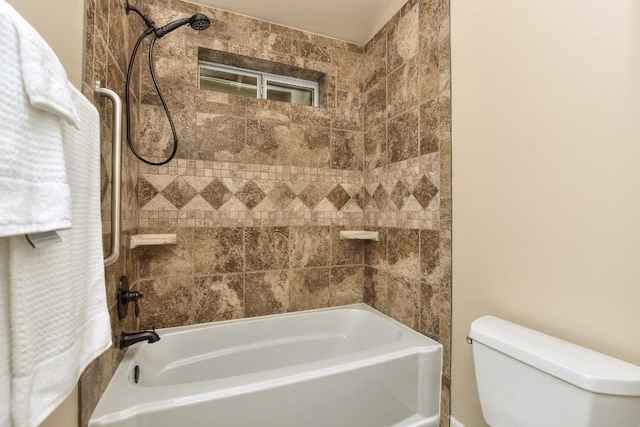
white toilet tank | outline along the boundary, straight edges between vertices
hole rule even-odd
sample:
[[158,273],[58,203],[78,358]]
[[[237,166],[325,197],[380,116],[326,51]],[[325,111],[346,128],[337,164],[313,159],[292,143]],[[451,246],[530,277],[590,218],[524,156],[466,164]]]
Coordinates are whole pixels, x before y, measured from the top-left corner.
[[475,370],[482,411],[486,422],[492,427],[640,427],[640,367],[492,316],[483,316],[472,323],[469,335],[472,341]]

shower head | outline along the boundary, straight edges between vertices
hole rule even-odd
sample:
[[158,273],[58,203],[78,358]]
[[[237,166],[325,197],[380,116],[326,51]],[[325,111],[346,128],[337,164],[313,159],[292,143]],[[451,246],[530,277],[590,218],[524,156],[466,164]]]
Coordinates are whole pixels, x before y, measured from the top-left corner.
[[211,22],[209,18],[205,15],[201,14],[194,14],[190,19],[189,26],[190,24],[191,28],[197,31],[201,31],[205,30],[210,26]]
[[167,34],[184,25],[189,24],[194,30],[198,31],[202,31],[206,29],[210,26],[210,19],[206,15],[200,14],[195,14],[189,18],[185,18],[174,21],[154,31],[156,35],[159,39],[160,38]]

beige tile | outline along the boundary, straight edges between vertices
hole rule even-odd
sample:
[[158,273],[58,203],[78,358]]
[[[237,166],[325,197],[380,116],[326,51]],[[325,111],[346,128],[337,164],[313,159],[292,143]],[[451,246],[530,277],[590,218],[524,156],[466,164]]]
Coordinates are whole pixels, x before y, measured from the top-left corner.
[[365,153],[364,166],[365,170],[369,170],[381,167],[387,164],[387,133],[386,122],[371,129],[366,129],[364,136]]
[[139,259],[139,273],[141,278],[146,279],[166,277],[183,277],[193,275],[193,230],[188,228],[180,228],[176,229],[141,229],[140,234],[174,233],[178,236],[176,245],[144,246],[137,247],[133,250]]
[[364,245],[364,264],[371,267],[384,270],[390,268],[387,259],[387,248],[388,236],[386,228],[378,227],[367,227],[368,230],[379,232],[379,241],[366,242]]
[[247,154],[252,163],[271,164],[289,164],[291,137],[291,132],[290,125],[270,121],[249,119],[247,122]]
[[363,298],[363,302],[384,313],[388,313],[388,273],[378,269],[365,266],[364,271]]
[[330,231],[329,227],[303,226],[305,227],[291,227],[291,249],[289,262],[290,268],[318,267],[329,265],[330,259],[329,255],[330,249]]
[[408,111],[390,120],[388,126],[388,159],[389,163],[393,163],[419,156],[418,123],[418,113],[417,108]]
[[243,228],[206,228],[198,230],[194,233],[193,242],[194,266],[193,270],[195,275],[212,275],[226,273],[240,272],[244,271],[244,232]]
[[381,37],[374,40],[369,49],[364,56],[363,89],[367,91],[381,80],[385,78],[387,73],[386,64],[386,37]]
[[250,227],[245,229],[246,271],[277,270],[289,268],[289,227]]
[[345,227],[335,226],[331,226],[331,266],[346,265],[354,265],[363,263],[363,257],[364,253],[362,240],[340,240],[340,231],[345,229]]
[[364,108],[363,99],[361,92],[350,92],[338,90],[336,100],[337,104],[334,118],[332,122],[332,129],[363,131]]
[[290,273],[290,311],[296,311],[313,309],[327,307],[329,306],[329,292],[330,272],[330,268],[315,268],[313,269],[292,270]]
[[332,63],[336,65],[337,71],[337,75],[338,89],[341,90],[353,92],[362,92],[363,78],[362,80],[363,60],[363,55],[360,53],[352,52],[341,49],[332,49]]
[[321,167],[326,168],[329,164],[329,151],[331,136],[329,127],[320,127],[308,125],[291,124],[291,139],[289,161],[290,165],[300,166]]
[[331,267],[330,294],[330,305],[334,306],[358,303],[363,301],[364,285],[364,270],[363,266],[350,266],[346,267]]
[[235,319],[244,317],[244,274],[233,274],[231,275],[203,276],[195,278],[194,297],[194,322],[201,323]]
[[365,95],[365,129],[370,129],[384,122],[387,116],[387,102],[386,79],[381,79],[378,83],[370,88]]
[[405,277],[390,274],[388,281],[388,314],[396,320],[415,330],[419,330],[419,314],[420,300],[419,291],[420,285],[419,281]]
[[192,319],[193,311],[193,277],[181,277],[179,278],[162,278],[145,280],[141,280],[138,286],[140,292],[145,296],[140,301],[140,325],[141,329],[162,328],[168,327],[181,326],[193,323]]
[[209,160],[241,162],[245,160],[245,143],[246,119],[199,112],[196,115],[196,131],[194,135],[195,151],[196,159],[201,160]]
[[332,130],[331,135],[331,168],[336,169],[363,170],[364,145],[364,136],[363,132]]
[[393,26],[388,30],[387,43],[388,48],[387,59],[388,69],[391,71],[395,70],[398,66],[415,58],[418,53],[420,37],[419,34],[419,18],[418,7],[413,7],[397,20]]
[[419,278],[420,265],[419,256],[419,230],[411,229],[388,228],[388,259],[390,271],[396,274],[413,278]]
[[439,230],[420,230],[420,256],[421,272],[423,276],[428,276],[433,274],[439,268],[440,246],[440,234]]
[[415,60],[402,65],[390,74],[388,78],[387,95],[387,104],[388,116],[392,118],[418,105],[418,67]]
[[252,273],[245,274],[245,316],[250,317],[282,313],[289,311],[289,273],[286,271],[270,271],[272,272]]
[[440,147],[439,132],[439,118],[438,105],[435,100],[430,100],[420,106],[420,154],[426,154],[438,151]]

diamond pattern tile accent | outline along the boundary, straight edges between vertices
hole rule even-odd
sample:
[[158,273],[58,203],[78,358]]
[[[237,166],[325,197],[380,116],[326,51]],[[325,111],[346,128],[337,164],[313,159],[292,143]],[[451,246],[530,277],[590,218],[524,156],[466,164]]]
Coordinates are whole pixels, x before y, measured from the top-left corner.
[[342,186],[338,183],[326,197],[335,207],[337,210],[341,210],[346,203],[350,200],[350,196]]
[[[179,159],[171,167],[140,167],[136,192],[131,193],[139,198],[140,219],[139,224],[144,227],[176,225],[180,227],[207,227],[218,224],[225,227],[240,224],[250,226],[263,226],[272,224],[299,225],[317,224],[324,225],[359,226],[362,222],[364,207],[367,202],[373,211],[377,211],[371,195],[365,190],[362,173],[356,171],[306,167],[251,164],[183,159]],[[396,210],[395,205],[388,203],[388,196],[399,178],[381,180],[383,205]],[[379,184],[375,183],[369,191],[375,192]],[[405,186],[414,188],[403,179]],[[168,211],[180,211],[175,214]]]
[[144,178],[145,177],[140,176],[138,180],[137,197],[138,195],[138,205],[141,209],[143,207],[150,201],[159,193],[155,187]]
[[231,193],[222,181],[216,178],[207,186],[202,190],[200,194],[213,208],[218,209],[233,195]]
[[391,199],[398,209],[402,209],[404,206],[408,198],[411,194],[410,192],[401,180],[398,181],[392,190],[390,196]]
[[259,186],[251,180],[244,185],[236,194],[236,197],[242,202],[251,210],[259,204],[265,197],[265,193],[261,190]]
[[352,198],[357,205],[361,210],[364,209],[365,201],[364,203],[364,198],[363,196],[366,191],[365,190],[361,188],[361,190],[355,193],[352,197]]
[[180,209],[196,196],[197,192],[188,182],[181,177],[177,177],[174,181],[161,192],[166,199],[177,208]]
[[426,175],[423,175],[419,181],[414,189],[412,194],[421,205],[423,209],[426,209],[429,204],[433,199],[439,191],[437,187],[432,183]]
[[279,208],[283,210],[287,208],[291,203],[295,199],[296,195],[291,188],[287,185],[283,183],[278,183],[271,191],[268,196],[271,201]]
[[298,196],[301,201],[310,209],[314,209],[322,200],[325,196],[325,195],[320,187],[314,183],[310,183],[300,192]]
[[384,209],[387,204],[389,197],[387,192],[382,185],[383,184],[379,184],[378,187],[374,193],[372,197],[376,207],[380,210],[384,210]]

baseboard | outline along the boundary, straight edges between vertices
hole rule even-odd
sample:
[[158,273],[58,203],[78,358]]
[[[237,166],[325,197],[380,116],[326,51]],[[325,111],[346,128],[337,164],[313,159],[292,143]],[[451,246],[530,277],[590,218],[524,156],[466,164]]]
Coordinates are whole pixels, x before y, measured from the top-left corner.
[[452,415],[450,418],[450,427],[464,427],[464,425],[460,422],[456,420]]

